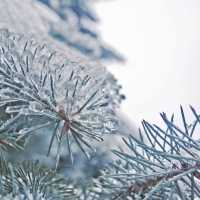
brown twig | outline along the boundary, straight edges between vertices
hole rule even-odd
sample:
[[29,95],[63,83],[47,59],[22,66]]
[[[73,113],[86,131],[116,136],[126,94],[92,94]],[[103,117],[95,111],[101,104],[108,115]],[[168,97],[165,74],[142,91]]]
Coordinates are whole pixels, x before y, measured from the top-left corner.
[[8,141],[6,139],[2,138],[0,138],[0,143],[3,144],[8,144]]
[[60,106],[59,109],[59,114],[61,118],[65,121],[64,124],[62,128],[62,132],[60,133],[64,134],[67,134],[70,128],[70,124],[72,124],[72,120],[67,119],[66,116],[65,110],[63,106]]
[[[129,189],[129,193],[133,193],[131,192],[137,193],[139,192],[141,187],[143,187],[143,194],[149,186],[154,185],[161,181],[161,180],[165,178],[167,180],[176,176],[182,173],[183,172],[173,172],[175,173],[171,173],[166,175],[159,176],[155,179],[154,177],[154,179],[150,179],[143,183],[134,183]],[[200,163],[196,163],[195,166],[188,166],[188,164],[186,163],[181,163],[182,168],[181,169],[181,170],[186,171],[197,167],[198,169],[194,172],[193,173],[194,176],[198,179],[200,179],[200,172],[196,171],[199,169],[200,171]]]
[[[156,177],[158,178],[150,179],[146,180],[146,182],[140,183],[135,182],[127,189],[127,193],[130,194],[133,192],[133,193],[138,194],[141,188],[143,188],[142,194],[144,194],[148,187],[152,185],[156,185],[159,182],[165,178],[167,180],[176,176],[182,173],[183,172],[175,172],[173,173],[167,174]],[[190,166],[186,163],[181,163],[182,168],[180,170],[187,171],[193,168],[197,168],[198,169],[192,173],[197,179],[199,179],[200,181],[200,172],[198,170],[200,170],[200,163],[196,163],[194,166]],[[118,194],[113,200],[118,198],[124,192],[122,192]]]

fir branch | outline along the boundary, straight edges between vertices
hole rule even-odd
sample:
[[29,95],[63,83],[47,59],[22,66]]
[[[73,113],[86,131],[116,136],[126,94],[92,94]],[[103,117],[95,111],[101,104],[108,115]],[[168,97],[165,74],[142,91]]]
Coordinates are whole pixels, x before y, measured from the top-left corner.
[[[81,66],[77,63],[60,59],[60,54],[37,43],[33,40],[22,36],[18,39],[7,31],[8,35],[0,40],[2,45],[8,41],[12,43],[12,48],[4,48],[2,52],[2,57],[0,65],[0,72],[1,76],[0,81],[1,86],[6,88],[0,89],[1,97],[6,107],[6,113],[10,113],[10,117],[0,128],[3,130],[11,125],[15,125],[15,129],[20,133],[16,141],[23,138],[28,140],[32,132],[38,129],[46,127],[51,125],[62,124],[62,129],[59,137],[63,139],[58,142],[57,160],[56,165],[57,166],[64,137],[71,132],[82,151],[88,155],[80,143],[83,143],[92,148],[84,139],[103,141],[102,137],[105,132],[110,132],[118,128],[119,124],[116,118],[113,110],[108,107],[108,103],[110,99],[109,93],[104,88],[100,80],[95,79],[85,67]],[[54,137],[52,138],[47,155],[49,155],[50,150],[53,143]],[[23,128],[18,125],[17,121],[23,121]],[[58,127],[54,126],[53,135],[57,132]],[[5,31],[0,29],[0,34]],[[56,60],[60,60],[58,64]],[[42,121],[40,117],[44,117]],[[68,137],[68,145],[70,143]],[[71,150],[70,153],[72,159]]]
[[0,186],[2,192],[0,192],[0,199],[3,198],[15,199],[17,198],[27,200],[31,198],[36,199],[74,199],[78,199],[71,187],[71,181],[57,174],[53,171],[49,169],[44,166],[40,165],[38,161],[34,162],[27,161],[15,167],[13,167],[10,163],[8,164],[9,168],[9,172],[3,175],[1,179]]
[[[113,150],[113,152],[121,159],[125,162],[117,162],[109,166],[102,172],[102,176],[99,177],[99,181],[95,182],[90,191],[100,191],[97,196],[103,199],[129,199],[130,196],[133,199],[173,199],[178,196],[181,199],[190,199],[190,197],[196,197],[200,198],[200,180],[200,163],[199,150],[200,146],[199,141],[190,137],[191,133],[189,129],[187,128],[193,125],[187,126],[186,120],[182,106],[181,108],[181,112],[183,120],[183,125],[185,130],[182,130],[175,125],[172,121],[170,122],[165,114],[161,115],[167,126],[167,130],[164,131],[156,125],[152,126],[148,122],[144,121],[142,123],[149,145],[147,145],[147,141],[144,141],[144,137],[141,131],[140,132],[141,137],[138,139],[132,135],[129,136],[128,141],[123,139],[128,148],[132,151],[132,155],[126,152]],[[196,112],[192,107],[192,112],[194,113],[196,120],[198,120]],[[136,150],[134,143],[140,148],[140,151]],[[192,132],[194,132],[194,128],[192,128]],[[169,129],[170,134],[167,133]]]

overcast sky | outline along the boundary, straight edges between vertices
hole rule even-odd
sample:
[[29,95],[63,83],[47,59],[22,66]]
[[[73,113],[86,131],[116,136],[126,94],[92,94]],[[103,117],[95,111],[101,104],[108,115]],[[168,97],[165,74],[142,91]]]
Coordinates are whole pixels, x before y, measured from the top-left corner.
[[173,112],[180,122],[180,103],[188,115],[188,122],[195,120],[189,109],[189,105],[195,106],[197,112],[200,113],[200,90],[199,86],[200,82],[200,0],[194,0],[193,1],[187,0],[129,0],[103,0],[96,3],[95,9],[100,19],[98,29],[101,33],[102,39],[111,45],[125,56],[127,61],[124,65],[114,64],[108,66],[108,69],[115,74],[119,82],[123,87],[122,92],[126,95],[127,99],[122,103],[121,108],[126,115],[137,125],[139,126],[141,120],[144,119],[152,123],[161,124],[159,113],[163,111],[170,116]]

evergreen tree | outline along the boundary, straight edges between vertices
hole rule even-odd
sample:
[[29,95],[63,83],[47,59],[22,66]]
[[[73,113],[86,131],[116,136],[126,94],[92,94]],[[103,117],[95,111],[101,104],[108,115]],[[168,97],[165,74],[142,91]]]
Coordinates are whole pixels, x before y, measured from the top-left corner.
[[[115,114],[121,102],[125,97],[120,92],[120,88],[114,76],[101,65],[103,59],[123,61],[123,57],[107,48],[100,42],[96,33],[82,24],[84,18],[95,22],[96,18],[89,7],[91,2],[82,0],[60,1],[43,0],[39,1],[18,0],[0,0],[0,118],[0,199],[139,199],[200,199],[199,173],[200,165],[199,153],[200,147],[199,139],[194,141],[193,137],[200,121],[199,116],[192,106],[191,111],[194,115],[194,122],[188,123],[184,114],[183,108],[180,109],[183,121],[183,130],[174,124],[174,115],[169,119],[164,112],[161,116],[166,125],[166,130],[162,129],[157,125],[142,121],[142,129],[139,130],[138,134],[128,129],[120,116]],[[123,145],[121,142],[119,150],[112,150],[112,155],[109,151],[117,136],[121,136],[123,131]],[[111,160],[116,160],[105,166]]]

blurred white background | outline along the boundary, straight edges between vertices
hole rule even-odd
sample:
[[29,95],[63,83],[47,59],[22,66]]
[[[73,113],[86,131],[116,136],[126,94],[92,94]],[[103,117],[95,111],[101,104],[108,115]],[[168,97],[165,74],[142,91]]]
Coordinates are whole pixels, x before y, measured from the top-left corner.
[[150,0],[102,0],[95,4],[95,9],[100,19],[99,27],[103,40],[111,45],[125,56],[127,61],[125,64],[111,64],[108,69],[116,76],[119,82],[123,87],[122,92],[127,98],[121,105],[122,111],[130,118],[132,122],[139,126],[142,118],[152,123],[161,124],[161,119],[158,113],[163,111],[170,116],[174,113],[180,123],[180,105],[182,105],[187,115],[188,122],[192,122],[194,117],[189,107],[191,104],[196,110],[200,114],[199,92],[200,76],[200,0]]

